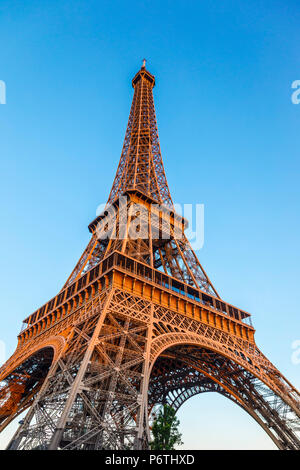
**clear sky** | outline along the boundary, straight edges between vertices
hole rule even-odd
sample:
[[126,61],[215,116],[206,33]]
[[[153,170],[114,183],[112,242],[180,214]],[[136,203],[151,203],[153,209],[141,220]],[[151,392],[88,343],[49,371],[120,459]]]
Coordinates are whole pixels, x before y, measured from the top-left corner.
[[[300,387],[300,365],[292,362],[292,343],[300,339],[299,316],[300,233],[299,210],[299,140],[300,106],[291,103],[292,82],[300,78],[299,40],[300,6],[297,0],[152,1],[56,0],[30,1],[2,0],[0,4],[0,79],[6,82],[8,103],[0,105],[1,271],[0,340],[5,343],[7,357],[13,352],[22,320],[56,293],[61,288],[89,240],[88,225],[95,216],[97,206],[106,201],[118,163],[132,98],[131,79],[140,66],[142,57],[147,57],[147,69],[157,77],[154,93],[162,153],[170,189],[175,203],[205,203],[205,243],[198,256],[215,286],[224,299],[252,313],[258,346],[296,387]],[[185,448],[273,448],[272,442],[246,413],[222,397],[208,394],[190,399],[179,412]],[[4,446],[8,431],[0,440],[0,446]]]

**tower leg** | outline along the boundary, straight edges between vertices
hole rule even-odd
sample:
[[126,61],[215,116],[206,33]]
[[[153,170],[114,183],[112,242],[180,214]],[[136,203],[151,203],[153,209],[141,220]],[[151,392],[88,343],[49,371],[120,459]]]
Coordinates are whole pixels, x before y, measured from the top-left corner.
[[106,303],[102,311],[98,320],[95,328],[91,337],[88,341],[87,349],[86,350],[78,372],[73,383],[72,383],[70,392],[63,411],[58,422],[54,433],[48,448],[50,450],[54,450],[58,448],[65,428],[67,419],[70,413],[71,407],[73,406],[75,399],[83,385],[83,378],[86,372],[88,364],[91,358],[93,351],[98,340],[99,335],[113,291],[111,291],[106,300]]
[[138,300],[139,305],[133,300],[131,306],[122,292],[111,289],[102,303],[101,311],[91,312],[90,316],[75,325],[67,349],[53,366],[39,394],[11,443],[9,448],[26,449],[120,449],[147,448],[149,439],[147,408],[148,375],[153,306],[149,303]]

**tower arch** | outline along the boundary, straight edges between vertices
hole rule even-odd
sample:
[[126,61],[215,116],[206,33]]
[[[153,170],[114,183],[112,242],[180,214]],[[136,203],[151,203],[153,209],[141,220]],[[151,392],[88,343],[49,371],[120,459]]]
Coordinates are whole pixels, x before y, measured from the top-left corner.
[[158,404],[167,403],[177,411],[183,403],[193,396],[206,392],[218,392],[241,407],[263,428],[279,449],[299,449],[299,430],[297,426],[297,412],[276,393],[256,374],[239,362],[216,348],[203,347],[203,343],[200,338],[191,341],[187,334],[184,342],[184,335],[169,337],[169,345],[162,348],[154,356],[149,374],[149,403],[150,409]]
[[53,363],[57,360],[65,345],[65,339],[60,336],[49,338],[43,342],[34,346],[26,351],[16,351],[14,358],[14,362],[8,360],[9,366],[9,370],[6,363],[0,370],[0,433],[10,424],[13,419],[30,407],[33,401],[44,382]]

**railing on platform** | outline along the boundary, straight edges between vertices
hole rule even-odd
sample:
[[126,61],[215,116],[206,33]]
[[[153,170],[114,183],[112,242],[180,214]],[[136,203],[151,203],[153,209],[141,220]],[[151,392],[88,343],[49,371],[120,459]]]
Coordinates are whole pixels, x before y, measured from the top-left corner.
[[37,321],[44,317],[53,310],[65,303],[72,297],[82,291],[96,280],[115,267],[131,273],[138,277],[146,280],[182,295],[200,303],[205,306],[212,308],[232,318],[252,326],[250,314],[231,305],[192,286],[178,280],[173,277],[119,252],[115,252],[103,260],[96,266],[87,272],[69,286],[31,315],[23,322],[21,332]]

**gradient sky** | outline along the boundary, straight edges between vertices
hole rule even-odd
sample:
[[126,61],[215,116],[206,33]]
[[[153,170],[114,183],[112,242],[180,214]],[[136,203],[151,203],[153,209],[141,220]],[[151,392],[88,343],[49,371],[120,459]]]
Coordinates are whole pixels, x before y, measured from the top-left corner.
[[[97,206],[106,201],[118,163],[133,94],[131,79],[140,66],[142,57],[147,57],[147,69],[157,77],[154,93],[162,153],[173,200],[180,203],[203,203],[205,207],[205,243],[198,256],[215,286],[224,299],[252,313],[258,346],[295,386],[300,387],[300,365],[292,362],[292,342],[300,339],[299,316],[300,233],[299,210],[299,142],[300,106],[291,103],[292,82],[300,78],[299,37],[300,11],[299,0],[160,1],[46,0],[41,1],[2,0],[0,4],[0,77],[7,85],[7,104],[0,107],[1,269],[0,340],[5,343],[7,357],[13,352],[23,319],[55,294],[61,288],[89,240],[88,225],[95,216]],[[223,397],[207,394],[190,399],[179,412],[185,448],[273,448],[272,442],[246,413]],[[0,447],[4,447],[11,430],[0,437]]]

